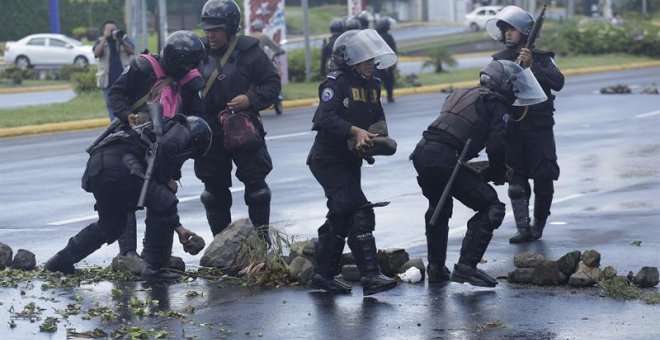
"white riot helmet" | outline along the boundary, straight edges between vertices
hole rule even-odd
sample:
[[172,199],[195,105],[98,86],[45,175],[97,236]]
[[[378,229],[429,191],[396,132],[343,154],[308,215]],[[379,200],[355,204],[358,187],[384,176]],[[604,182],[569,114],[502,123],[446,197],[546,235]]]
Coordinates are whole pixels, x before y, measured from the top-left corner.
[[504,60],[495,60],[486,65],[480,72],[480,84],[501,95],[512,100],[515,96],[514,106],[527,106],[537,104],[547,100],[547,96],[529,68],[525,69],[512,61]]
[[504,39],[504,35],[507,26],[511,26],[520,32],[526,37],[528,37],[532,30],[535,21],[533,16],[519,7],[515,6],[506,6],[492,18],[487,21],[485,28],[488,34],[495,40],[505,43]]
[[333,47],[333,60],[334,64],[341,68],[344,65],[353,66],[373,58],[377,69],[385,69],[390,67],[397,62],[397,58],[396,54],[379,35],[374,29],[365,29],[363,30],[350,30],[340,35],[336,40]]

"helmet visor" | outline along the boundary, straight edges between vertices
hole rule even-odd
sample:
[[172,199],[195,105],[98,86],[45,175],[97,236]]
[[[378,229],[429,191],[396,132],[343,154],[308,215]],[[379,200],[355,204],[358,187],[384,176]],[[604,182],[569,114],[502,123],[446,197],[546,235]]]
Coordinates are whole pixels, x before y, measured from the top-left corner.
[[500,22],[506,23],[522,33],[524,35],[529,35],[529,34],[534,23],[534,18],[527,12],[516,6],[507,6],[500,11],[492,18],[487,21],[485,27],[487,33],[495,40],[500,41],[502,38],[502,31],[499,26]]
[[397,59],[396,53],[391,49],[375,30],[371,29],[365,29],[356,32],[356,30],[348,31],[338,37],[334,45],[333,52],[343,45],[345,49],[345,57],[347,65],[355,65],[374,58],[376,68],[381,69],[385,69],[390,67],[396,63]]
[[513,82],[514,93],[517,98],[513,104],[515,106],[527,106],[537,104],[547,100],[547,96],[529,68],[528,68],[514,75],[515,79]]

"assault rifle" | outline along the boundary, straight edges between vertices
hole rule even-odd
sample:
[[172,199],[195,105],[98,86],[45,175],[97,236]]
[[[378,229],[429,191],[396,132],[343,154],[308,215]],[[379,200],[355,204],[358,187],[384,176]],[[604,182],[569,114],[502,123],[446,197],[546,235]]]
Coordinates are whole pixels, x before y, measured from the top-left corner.
[[449,179],[444,189],[440,199],[435,207],[434,212],[430,220],[430,226],[436,226],[441,211],[444,205],[450,194],[451,188],[457,174],[463,163],[471,143],[471,139],[467,139],[455,166]]
[[163,108],[160,104],[149,102],[147,104],[149,113],[153,126],[153,131],[156,139],[149,146],[146,156],[147,167],[144,176],[144,180],[136,208],[140,210],[144,208],[144,204],[156,159],[160,140],[163,134],[162,115]]
[[116,130],[122,123],[121,119],[115,118],[112,121],[104,131],[86,148],[86,152],[91,155],[92,150],[102,141]]
[[530,50],[534,47],[534,43],[535,43],[539,35],[539,33],[543,25],[545,18],[545,14],[547,7],[547,3],[544,3],[544,5],[540,13],[536,19],[533,26],[531,31],[528,37],[527,42],[525,47]]

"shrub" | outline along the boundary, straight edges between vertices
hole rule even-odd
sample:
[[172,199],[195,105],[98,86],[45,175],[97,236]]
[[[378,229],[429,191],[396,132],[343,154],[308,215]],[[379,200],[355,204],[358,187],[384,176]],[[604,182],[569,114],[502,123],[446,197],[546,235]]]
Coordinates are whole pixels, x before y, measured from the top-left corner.
[[68,65],[63,65],[61,69],[57,72],[56,79],[67,80],[71,80],[75,74],[87,72],[89,67],[83,68],[80,67],[76,65],[70,64],[71,65],[67,64]]
[[22,84],[23,80],[26,79],[34,78],[35,74],[32,69],[23,69],[13,64],[12,64],[5,67],[0,74],[0,78],[11,79],[14,85],[18,85]]
[[[289,80],[292,82],[305,82],[305,62],[304,49],[296,49],[288,52],[287,56]],[[312,57],[311,80],[314,81],[318,81],[319,79],[320,68],[321,50],[317,48],[311,50]]]
[[81,72],[76,72],[71,75],[71,78],[75,81],[74,90],[78,93],[94,92],[99,90],[96,83],[96,67],[90,67],[86,70]]
[[422,68],[430,67],[434,67],[435,73],[441,73],[444,71],[443,64],[445,64],[448,66],[455,66],[457,63],[449,49],[445,46],[442,46],[434,48],[430,51],[429,57],[432,59],[431,60],[425,61]]
[[75,38],[79,40],[80,40],[87,35],[87,28],[83,27],[84,26],[80,26],[73,28],[72,33]]

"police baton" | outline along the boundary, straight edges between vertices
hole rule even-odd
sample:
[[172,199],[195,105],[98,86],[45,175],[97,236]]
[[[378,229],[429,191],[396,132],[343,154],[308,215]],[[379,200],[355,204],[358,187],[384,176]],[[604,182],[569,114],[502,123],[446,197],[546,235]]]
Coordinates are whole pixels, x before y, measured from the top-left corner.
[[460,168],[469,149],[471,143],[471,139],[467,139],[455,166],[450,177],[436,206],[433,214],[430,220],[430,226],[436,226],[441,211],[446,201],[450,195],[451,188],[458,172]]

